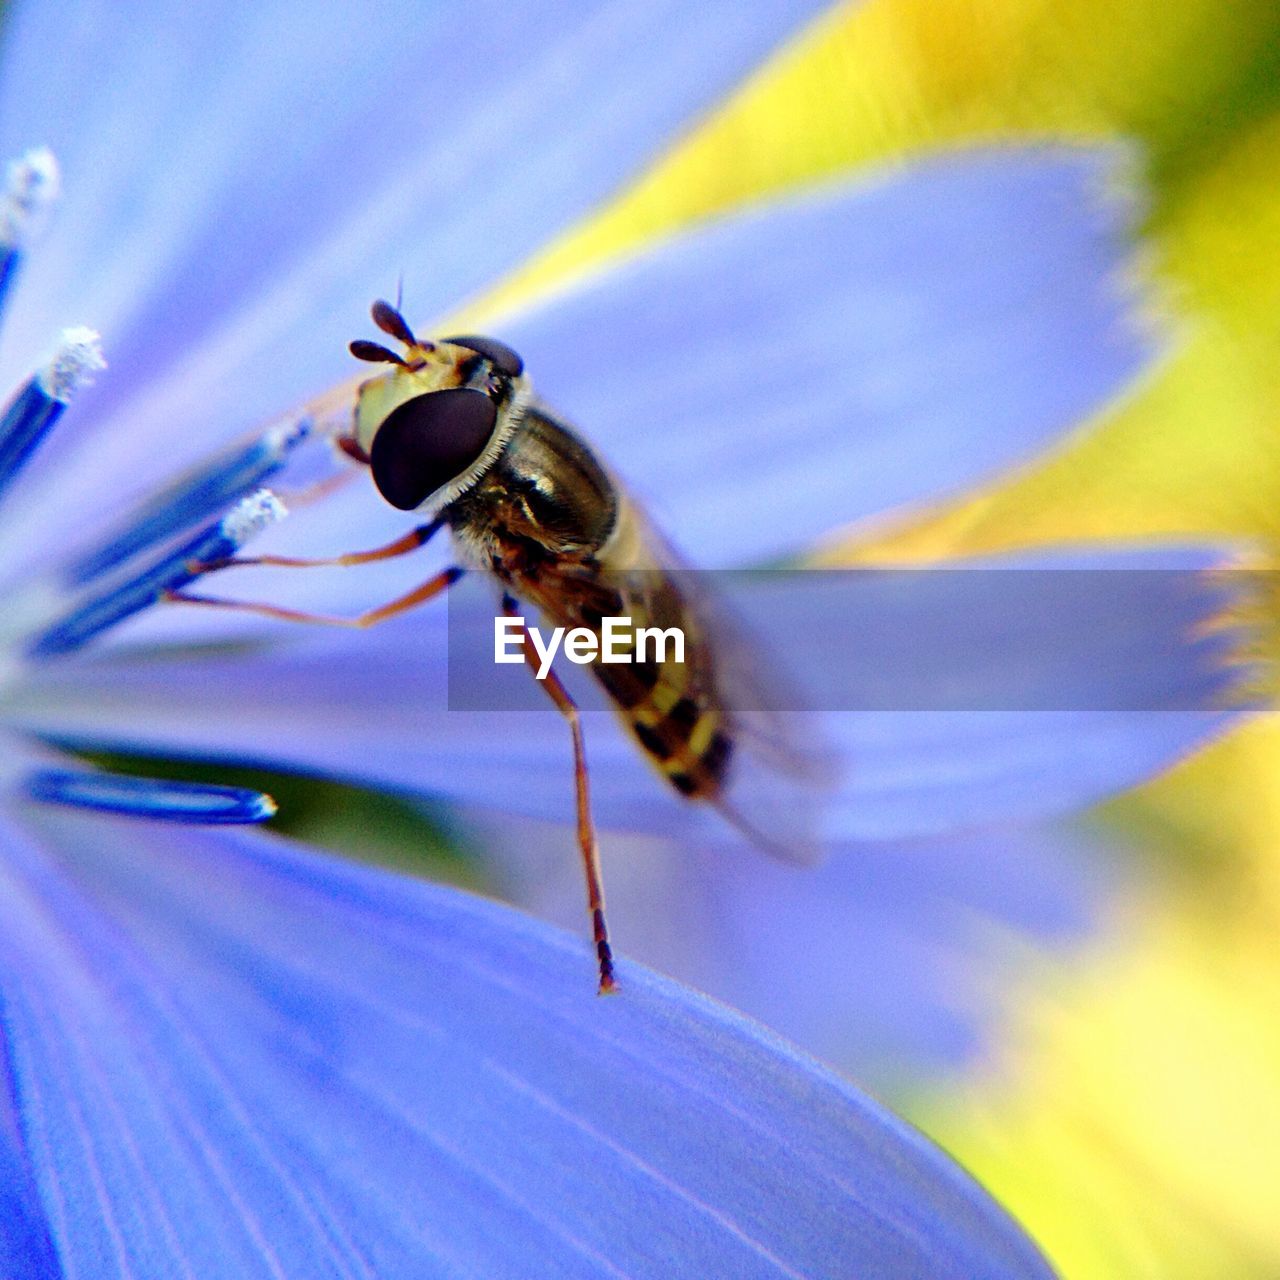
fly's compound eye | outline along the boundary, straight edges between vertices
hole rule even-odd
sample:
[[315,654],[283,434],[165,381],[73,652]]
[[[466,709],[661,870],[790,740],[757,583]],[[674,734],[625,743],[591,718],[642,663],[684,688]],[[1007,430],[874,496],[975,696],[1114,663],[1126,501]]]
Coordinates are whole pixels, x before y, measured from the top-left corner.
[[478,353],[491,363],[497,371],[511,378],[517,378],[523,371],[524,365],[521,357],[509,347],[497,340],[488,337],[468,335],[448,338],[446,342]]
[[497,410],[492,400],[482,392],[466,388],[454,388],[426,393],[400,404],[377,429],[370,450],[370,465],[374,481],[381,495],[393,506],[404,511],[419,507],[429,496],[464,473],[481,458],[496,426]]

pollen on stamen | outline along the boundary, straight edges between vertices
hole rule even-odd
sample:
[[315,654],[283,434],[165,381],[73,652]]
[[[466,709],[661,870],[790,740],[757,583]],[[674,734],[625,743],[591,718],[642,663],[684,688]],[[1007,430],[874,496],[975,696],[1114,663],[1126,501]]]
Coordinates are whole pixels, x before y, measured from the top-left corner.
[[60,172],[55,156],[47,147],[38,147],[28,151],[9,163],[4,195],[0,202],[0,245],[11,248],[21,248],[60,193]]
[[61,344],[53,359],[37,375],[46,394],[65,405],[71,401],[79,389],[92,383],[94,374],[106,368],[106,362],[102,353],[100,336],[95,330],[85,327],[72,327],[63,330]]
[[236,549],[265,528],[283,518],[288,513],[285,504],[270,489],[260,489],[240,502],[221,522],[222,531],[225,537],[235,544]]
[[45,214],[59,194],[60,181],[57,163],[51,151],[42,147],[33,149],[10,163],[4,193],[0,197],[0,301],[6,296],[25,247],[45,219]]
[[243,499],[227,515],[193,535],[188,541],[135,575],[88,596],[41,633],[26,647],[28,657],[44,659],[76,652],[98,636],[187,586],[211,566],[234,556],[250,538],[287,514],[284,503],[269,490],[263,488]]
[[33,455],[60,417],[78,389],[92,380],[92,374],[105,366],[98,334],[87,328],[64,329],[62,343],[52,359],[22,386],[0,415],[0,491],[4,490]]

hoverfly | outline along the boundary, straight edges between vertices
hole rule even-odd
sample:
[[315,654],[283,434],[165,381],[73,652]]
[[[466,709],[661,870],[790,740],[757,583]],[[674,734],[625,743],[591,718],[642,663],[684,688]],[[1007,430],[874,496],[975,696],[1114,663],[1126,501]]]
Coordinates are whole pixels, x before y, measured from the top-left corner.
[[[744,650],[726,645],[723,621],[675,569],[675,559],[624,489],[580,436],[535,396],[520,356],[496,339],[477,336],[419,340],[396,307],[380,300],[371,307],[374,325],[403,346],[403,355],[373,341],[354,340],[349,349],[357,359],[390,367],[359,385],[351,430],[335,438],[342,451],[368,469],[381,496],[396,509],[426,513],[430,520],[383,547],[320,561],[271,556],[241,558],[207,566],[361,564],[412,552],[447,526],[461,561],[388,604],[352,619],[333,619],[282,608],[180,593],[174,599],[256,611],[276,618],[369,626],[442,594],[470,568],[492,573],[502,586],[502,612],[514,619],[523,600],[556,625],[597,632],[606,616],[678,627],[685,635],[684,661],[593,662],[591,669],[638,746],[681,797],[713,805],[758,845],[787,857],[807,854],[805,842],[775,837],[730,791],[751,747],[768,760],[771,774],[808,784],[822,772],[812,756],[756,711],[734,704],[730,685],[747,677],[735,660]],[[586,880],[602,994],[616,988],[596,834],[591,814],[586,751],[578,706],[553,669],[542,685],[570,727],[574,755],[577,834]],[[762,798],[761,807],[793,825],[785,802]],[[526,662],[537,668],[527,627],[522,633]]]

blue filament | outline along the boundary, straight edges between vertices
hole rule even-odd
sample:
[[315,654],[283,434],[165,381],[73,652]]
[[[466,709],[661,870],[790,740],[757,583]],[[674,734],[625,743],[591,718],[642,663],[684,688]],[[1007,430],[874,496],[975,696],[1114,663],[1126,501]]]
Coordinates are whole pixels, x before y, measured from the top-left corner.
[[0,495],[29,460],[80,388],[92,381],[95,372],[105,367],[97,333],[89,329],[77,327],[63,330],[61,344],[53,358],[27,381],[0,414]]
[[16,275],[21,256],[16,247],[5,245],[0,245],[0,310],[2,310],[8,295],[12,283]]
[[129,524],[73,564],[68,571],[69,585],[82,586],[145,550],[226,509],[233,502],[251,492],[282,468],[292,450],[308,436],[311,424],[305,418],[268,431],[247,445],[238,447],[184,478],[149,504]]
[[56,200],[60,183],[57,162],[48,148],[39,147],[28,151],[9,164],[3,193],[0,197],[0,308],[2,308],[23,259],[23,248],[33,233],[38,230],[49,208]]
[[42,384],[40,377],[36,375],[27,382],[8,405],[0,418],[0,495],[4,492],[35,451],[66,408],[66,404],[48,393]]
[[74,652],[105,631],[159,601],[166,593],[183,589],[204,572],[207,565],[235,555],[248,538],[284,514],[283,505],[266,489],[242,500],[232,512],[206,528],[138,574],[88,598],[36,638],[26,651],[33,658],[47,658]]
[[117,775],[108,773],[51,769],[38,771],[26,778],[25,789],[31,798],[41,802],[162,821],[206,825],[249,824],[267,821],[278,811],[275,801],[267,794],[250,789]]

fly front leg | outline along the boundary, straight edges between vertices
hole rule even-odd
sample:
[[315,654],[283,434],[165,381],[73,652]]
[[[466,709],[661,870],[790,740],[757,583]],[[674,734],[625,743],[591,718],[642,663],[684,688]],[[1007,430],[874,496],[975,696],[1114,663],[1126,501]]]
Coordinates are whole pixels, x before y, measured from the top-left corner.
[[[347,618],[290,609],[263,603],[237,601],[176,590],[167,592],[162,597],[163,602],[199,605],[251,613],[279,620],[361,629],[370,627],[426,602],[448,589],[463,575],[464,569],[453,565],[412,590],[384,605],[352,618]],[[322,566],[349,566],[378,562],[410,553],[425,545],[444,525],[444,520],[436,519],[379,548],[322,559],[302,559],[278,556],[238,557],[206,562],[192,568],[199,572],[209,572],[237,566],[313,567]]]
[[330,566],[351,566],[377,562],[394,558],[410,553],[425,545],[444,525],[443,519],[436,519],[428,524],[420,526],[390,543],[372,550],[350,553],[328,558],[296,558],[279,556],[233,557],[204,563],[198,567],[200,572],[209,572],[237,566],[315,567]]
[[405,612],[441,594],[459,580],[465,572],[460,566],[450,566],[418,587],[384,605],[351,618],[300,611],[262,603],[246,602],[198,595],[182,591],[168,591],[161,596],[162,602],[204,606],[250,613],[279,620],[360,629],[368,628]]
[[[570,724],[574,752],[577,832],[587,885],[588,902],[599,969],[599,994],[611,994],[617,987],[605,915],[605,904],[599,858],[598,842],[590,808],[587,762],[579,708],[553,669],[540,682],[556,707]],[[522,624],[521,633],[526,662],[535,673],[539,664],[539,658],[528,631]],[[519,618],[517,602],[508,594],[503,597],[502,610],[508,618]]]

